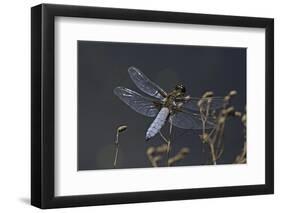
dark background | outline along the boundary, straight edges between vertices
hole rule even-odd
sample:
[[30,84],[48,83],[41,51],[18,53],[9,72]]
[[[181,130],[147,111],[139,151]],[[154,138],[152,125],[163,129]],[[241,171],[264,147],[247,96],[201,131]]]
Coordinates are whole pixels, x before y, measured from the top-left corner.
[[[131,66],[137,67],[148,77],[167,91],[171,91],[177,83],[182,83],[186,86],[188,95],[200,97],[205,91],[213,91],[216,96],[225,96],[231,90],[235,90],[239,93],[234,99],[233,104],[238,111],[244,111],[246,104],[246,48],[207,47],[203,46],[167,45],[126,43],[83,41],[78,41],[78,170],[108,169],[113,168],[114,154],[114,140],[117,127],[124,124],[128,126],[128,130],[120,135],[120,146],[117,164],[117,168],[131,168],[152,167],[146,155],[147,147],[163,144],[163,140],[157,135],[148,142],[144,141],[145,134],[153,119],[138,114],[126,105],[113,93],[113,89],[118,86],[123,86],[141,93],[134,84],[128,74],[127,69]],[[206,163],[206,155],[202,152],[203,148],[197,132],[189,131],[175,128],[170,156],[174,156],[182,147],[190,148],[190,154],[182,161],[175,165],[181,166],[192,165],[201,165]],[[225,146],[224,153],[218,164],[232,163],[243,147],[243,129],[241,123],[236,119],[230,119],[226,128],[224,140]]]

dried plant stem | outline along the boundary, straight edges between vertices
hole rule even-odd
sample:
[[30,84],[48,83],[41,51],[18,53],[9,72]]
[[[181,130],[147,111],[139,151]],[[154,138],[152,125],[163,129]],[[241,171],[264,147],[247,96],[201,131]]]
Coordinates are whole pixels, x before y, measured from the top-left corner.
[[208,120],[210,107],[210,102],[211,104],[212,98],[209,96],[208,98],[208,95],[212,95],[210,94],[205,95],[207,96],[203,95],[208,99],[205,101],[207,105],[206,108],[201,107],[202,101],[200,105],[199,103],[201,119],[202,123],[202,131],[203,143],[208,143],[210,150],[212,161],[215,166],[216,164],[216,154],[214,146],[214,145],[215,144],[210,141],[210,137],[215,130],[215,127],[208,135],[206,132],[206,124]]
[[114,168],[116,168],[117,159],[119,150],[119,143],[115,143],[115,153],[114,164]]
[[[163,158],[163,156],[167,153],[168,147],[168,145],[166,144],[162,144],[162,145],[155,147],[149,147],[146,152],[147,155],[150,162],[153,167],[158,167],[160,162]],[[174,156],[170,158],[168,158],[168,166],[171,166],[184,159],[189,153],[189,148],[185,147],[184,147]]]
[[163,140],[167,143],[167,166],[169,166],[169,162],[168,164],[169,158],[171,147],[171,143],[172,133],[173,125],[172,127],[172,122],[170,119],[169,134],[168,139],[163,135],[161,131],[159,131],[159,134]]
[[158,167],[157,161],[152,155],[148,155],[149,160],[151,163],[153,167]]
[[162,139],[168,144],[169,142],[167,138],[163,135],[161,131],[159,131],[159,133]]
[[185,147],[181,149],[175,156],[168,159],[169,166],[171,166],[178,162],[182,160],[188,155],[189,151],[189,149]]
[[217,157],[218,160],[222,155],[224,151],[224,144],[222,144],[220,148],[220,150],[219,148],[216,155]]
[[210,147],[212,159],[213,164],[216,165],[216,156],[214,148],[214,145],[210,143]]
[[162,159],[162,155],[166,153],[167,151],[167,144],[162,144],[161,146],[155,147],[150,147],[148,148],[146,153],[150,162],[151,163],[153,167],[158,167],[158,162]]
[[246,163],[246,159],[247,149],[246,150],[247,146],[245,141],[244,144],[244,145],[241,153],[236,157],[234,162],[235,164],[239,164]]
[[239,164],[246,163],[247,148],[246,135],[246,112],[242,115],[240,115],[242,124],[243,124],[244,128],[244,144],[243,148],[241,152],[238,156],[237,155],[235,160],[234,163]]
[[210,157],[213,164],[216,165],[218,159],[222,156],[224,149],[223,138],[225,127],[226,120],[230,116],[236,116],[241,114],[235,111],[234,107],[229,107],[230,99],[238,93],[234,90],[229,92],[227,96],[224,97],[224,101],[221,109],[218,114],[211,113],[215,121],[215,125],[209,133],[206,129],[211,114],[210,109],[211,111],[211,106],[213,99],[213,92],[206,92],[198,102],[198,105],[201,117],[202,125],[202,142],[208,144],[210,152]]
[[119,133],[120,133],[126,130],[127,128],[127,126],[123,125],[121,126],[119,126],[116,131],[115,142],[114,141],[115,147],[115,154],[114,161],[113,165],[115,169],[116,167],[117,161],[119,149]]
[[115,151],[114,164],[114,168],[116,168],[117,161],[119,149],[119,132],[117,129],[115,140]]

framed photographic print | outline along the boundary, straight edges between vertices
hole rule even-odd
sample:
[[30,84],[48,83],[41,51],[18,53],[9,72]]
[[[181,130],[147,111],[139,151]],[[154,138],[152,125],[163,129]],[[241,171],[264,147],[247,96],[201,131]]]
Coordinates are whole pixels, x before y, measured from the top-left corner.
[[274,190],[274,154],[273,150],[274,112],[274,20],[269,18],[261,18],[137,10],[43,4],[31,8],[32,77],[31,204],[41,208],[51,208],[189,199],[266,194],[271,194]]

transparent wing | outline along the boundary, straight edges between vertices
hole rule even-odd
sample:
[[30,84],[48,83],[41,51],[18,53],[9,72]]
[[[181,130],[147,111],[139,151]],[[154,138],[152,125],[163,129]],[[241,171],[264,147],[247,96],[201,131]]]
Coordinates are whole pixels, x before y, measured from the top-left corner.
[[145,93],[149,95],[159,99],[163,99],[168,94],[156,84],[150,80],[138,69],[134,67],[130,67],[128,70],[128,72],[132,80],[138,88],[144,92]]
[[[195,111],[199,111],[199,107],[198,104],[200,100],[201,102],[201,106],[206,109],[208,103],[208,99],[210,98],[197,98],[191,97],[189,100],[185,101],[181,107],[182,108],[186,108],[184,109]],[[224,98],[222,97],[213,97],[209,100],[211,100],[209,108],[210,111],[221,109],[225,103]]]
[[145,116],[151,117],[155,117],[158,113],[160,108],[160,102],[151,98],[145,97],[136,92],[131,90],[127,88],[121,87],[116,87],[114,90],[114,94],[118,96],[121,100],[131,108],[137,112]]
[[[179,111],[170,116],[169,122],[173,125],[179,128],[186,129],[198,130],[203,128],[203,123],[202,123],[200,115],[195,113],[183,111]],[[214,128],[215,124],[213,123],[215,122],[210,120],[206,123],[205,128],[208,129]]]

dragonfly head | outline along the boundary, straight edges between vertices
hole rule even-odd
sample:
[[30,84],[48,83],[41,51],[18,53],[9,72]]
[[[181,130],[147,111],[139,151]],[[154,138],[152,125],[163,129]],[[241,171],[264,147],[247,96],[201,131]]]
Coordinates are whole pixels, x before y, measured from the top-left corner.
[[186,89],[184,85],[180,84],[179,84],[177,85],[176,85],[175,89],[180,95],[184,95],[186,91]]

